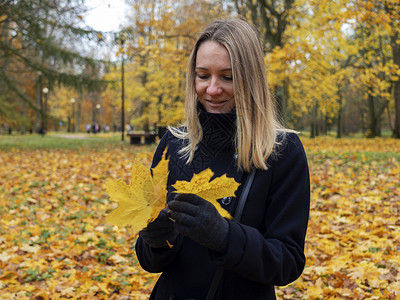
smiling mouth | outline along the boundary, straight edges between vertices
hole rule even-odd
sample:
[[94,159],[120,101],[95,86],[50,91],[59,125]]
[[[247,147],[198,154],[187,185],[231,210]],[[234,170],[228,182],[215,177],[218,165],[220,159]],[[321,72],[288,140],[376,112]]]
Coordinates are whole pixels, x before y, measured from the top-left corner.
[[227,100],[206,100],[209,104],[214,105],[221,105],[227,102]]

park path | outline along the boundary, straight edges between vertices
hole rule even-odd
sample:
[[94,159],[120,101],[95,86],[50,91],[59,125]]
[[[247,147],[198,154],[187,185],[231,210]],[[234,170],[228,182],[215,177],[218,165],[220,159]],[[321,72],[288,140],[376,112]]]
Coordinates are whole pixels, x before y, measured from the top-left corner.
[[88,137],[87,135],[81,134],[57,134],[52,136],[57,137],[66,138],[75,139],[87,139]]

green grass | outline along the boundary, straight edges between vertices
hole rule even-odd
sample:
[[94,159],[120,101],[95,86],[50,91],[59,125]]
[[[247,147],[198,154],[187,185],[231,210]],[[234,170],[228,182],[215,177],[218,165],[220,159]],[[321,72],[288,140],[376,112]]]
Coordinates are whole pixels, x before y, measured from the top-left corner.
[[17,134],[11,135],[0,135],[0,150],[23,149],[76,149],[85,148],[106,149],[112,147],[120,147],[126,150],[133,148],[141,147],[145,148],[150,146],[138,146],[132,147],[129,142],[129,137],[125,137],[123,142],[121,139],[121,134],[116,134],[112,133],[108,134],[99,134],[95,135],[91,134],[68,134],[74,138],[61,137],[57,135],[68,135],[65,133],[54,133],[56,132],[45,135],[31,134],[21,135]]
[[[352,138],[361,139],[366,138],[364,133],[360,131],[359,132],[347,134],[342,134],[342,138]],[[381,130],[381,137],[384,138],[388,138],[392,137],[392,130],[385,128]],[[322,136],[336,138],[337,134],[336,130],[329,130],[326,135],[324,134],[319,135]],[[306,137],[310,137],[311,135],[310,129],[308,128],[300,131],[302,135]]]

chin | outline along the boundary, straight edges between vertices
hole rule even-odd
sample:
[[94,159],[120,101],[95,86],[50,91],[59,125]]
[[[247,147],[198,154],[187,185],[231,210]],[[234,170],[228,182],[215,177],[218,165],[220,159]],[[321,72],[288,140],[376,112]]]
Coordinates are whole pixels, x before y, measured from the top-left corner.
[[205,108],[208,113],[220,114],[224,114],[229,113],[233,111],[234,107],[233,107],[227,105],[219,107],[213,107],[209,105],[205,104],[207,105],[204,105]]

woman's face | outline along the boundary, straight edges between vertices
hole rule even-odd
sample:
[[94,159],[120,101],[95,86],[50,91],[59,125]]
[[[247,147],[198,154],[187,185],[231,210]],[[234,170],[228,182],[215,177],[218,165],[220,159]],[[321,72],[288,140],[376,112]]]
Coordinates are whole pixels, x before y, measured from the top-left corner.
[[207,112],[214,113],[228,113],[232,111],[235,105],[232,71],[229,54],[225,47],[214,41],[205,41],[199,48],[197,52],[195,68],[196,75],[195,80],[195,89],[199,100],[205,108]]

